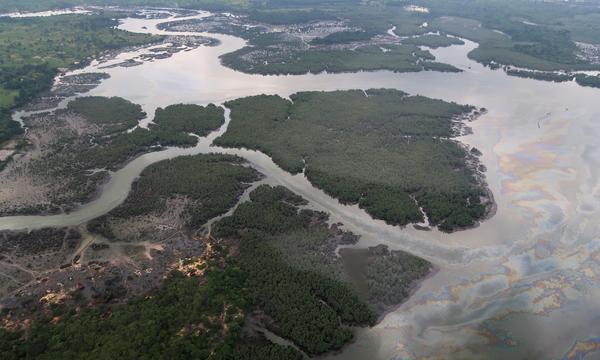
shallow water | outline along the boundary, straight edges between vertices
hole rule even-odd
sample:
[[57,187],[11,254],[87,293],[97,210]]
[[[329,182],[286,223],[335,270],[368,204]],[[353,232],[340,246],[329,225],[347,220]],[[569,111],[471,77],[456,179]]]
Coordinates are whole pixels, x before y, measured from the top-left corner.
[[[332,213],[332,221],[342,221],[348,229],[361,235],[361,245],[384,244],[425,257],[440,267],[440,271],[425,282],[411,299],[373,328],[358,330],[356,342],[336,357],[345,359],[440,358],[556,358],[581,355],[600,348],[600,140],[600,91],[570,83],[552,83],[506,76],[503,72],[490,70],[469,60],[466,54],[477,45],[468,41],[463,45],[432,51],[438,61],[453,64],[465,71],[461,73],[424,72],[405,74],[382,72],[288,76],[263,76],[243,74],[221,66],[217,56],[244,46],[244,40],[227,35],[209,35],[222,41],[217,47],[203,47],[135,67],[106,69],[112,75],[89,95],[120,96],[142,105],[147,114],[172,103],[221,104],[230,99],[263,93],[287,96],[298,91],[347,89],[396,88],[407,92],[487,108],[489,112],[471,124],[475,133],[460,139],[483,152],[482,162],[488,167],[487,179],[498,203],[497,215],[477,228],[452,234],[395,227],[373,219],[355,206],[344,206],[314,187],[301,175],[292,176],[279,168],[264,154],[252,151],[211,147],[211,141],[226,130],[226,125],[191,149],[174,149],[143,155],[115,173],[100,198],[67,215],[0,218],[0,230],[78,224],[105,213],[124,200],[134,178],[149,164],[165,158],[187,154],[222,152],[243,156],[268,177],[267,182],[286,186],[309,200],[312,207]],[[166,33],[155,29],[155,25],[166,20],[127,19],[120,28],[138,32]],[[115,62],[134,56],[140,51],[121,54]],[[99,63],[77,72],[98,71]],[[598,353],[591,353],[590,358],[600,358]]]

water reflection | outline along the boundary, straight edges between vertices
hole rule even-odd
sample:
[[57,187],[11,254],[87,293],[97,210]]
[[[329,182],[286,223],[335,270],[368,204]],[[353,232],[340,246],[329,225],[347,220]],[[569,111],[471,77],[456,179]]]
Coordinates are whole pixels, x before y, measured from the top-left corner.
[[[510,77],[499,71],[492,71],[467,59],[467,53],[477,45],[472,42],[433,51],[438,61],[453,64],[465,71],[457,74],[426,72],[406,74],[383,72],[289,76],[258,76],[239,73],[221,66],[217,56],[244,46],[244,40],[224,35],[210,35],[222,41],[217,47],[203,47],[135,67],[107,69],[112,76],[90,94],[106,96],[120,96],[141,104],[147,113],[173,103],[221,104],[230,99],[263,93],[287,96],[297,91],[347,89],[396,88],[415,94],[486,107],[490,112],[471,124],[474,133],[460,139],[482,150],[489,184],[498,202],[498,211],[495,217],[475,229],[448,235],[437,231],[426,232],[389,226],[371,218],[355,206],[344,206],[313,187],[300,175],[293,176],[281,170],[264,154],[252,151],[211,147],[210,143],[225,127],[192,149],[172,149],[142,156],[115,174],[100,199],[84,206],[75,213],[57,216],[0,218],[0,229],[80,223],[110,210],[125,198],[132,180],[149,164],[158,160],[184,154],[220,152],[242,155],[267,176],[267,182],[286,186],[310,200],[312,207],[332,213],[332,221],[342,221],[347,228],[362,235],[361,245],[384,243],[426,257],[442,269],[437,275],[427,280],[416,294],[375,328],[358,330],[357,341],[341,354],[332,356],[347,359],[382,358],[577,358],[586,354],[599,357],[600,315],[600,226],[600,142],[600,91],[570,83],[553,83]],[[163,20],[127,19],[121,27],[130,31],[162,33],[154,27]],[[114,62],[133,57],[140,52],[123,53]],[[96,71],[100,65],[96,63],[82,71]]]

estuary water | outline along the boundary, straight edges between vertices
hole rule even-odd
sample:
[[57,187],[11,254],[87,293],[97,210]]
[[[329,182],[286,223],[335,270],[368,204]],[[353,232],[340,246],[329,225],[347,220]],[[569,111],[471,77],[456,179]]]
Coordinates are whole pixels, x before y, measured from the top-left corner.
[[[241,155],[266,176],[267,183],[284,185],[309,200],[312,208],[329,212],[333,221],[343,222],[347,229],[361,235],[360,246],[383,244],[424,257],[441,268],[436,275],[426,280],[415,294],[374,328],[357,330],[356,341],[332,358],[349,359],[480,358],[516,359],[600,357],[600,90],[581,87],[574,83],[552,83],[506,76],[503,72],[490,70],[468,59],[467,54],[478,45],[469,41],[462,45],[432,51],[438,61],[451,64],[465,71],[458,73],[421,72],[401,74],[388,71],[290,76],[248,75],[223,67],[217,57],[244,46],[244,40],[226,35],[199,33],[220,40],[219,46],[205,46],[133,67],[100,69],[108,64],[96,62],[74,73],[105,71],[112,76],[86,95],[119,96],[140,104],[150,116],[140,124],[148,124],[156,108],[176,103],[221,104],[228,100],[256,94],[278,94],[285,97],[298,91],[317,90],[395,88],[411,93],[488,108],[488,113],[471,123],[473,134],[458,139],[483,151],[482,161],[487,167],[487,180],[498,204],[497,214],[477,228],[450,234],[391,226],[373,219],[356,206],[345,206],[314,187],[300,174],[293,176],[276,166],[269,157],[259,152],[240,149],[225,149],[211,146],[212,140],[226,131],[227,124],[188,150],[173,148],[140,156],[114,174],[98,199],[69,214],[49,216],[24,216],[0,218],[0,229],[18,229],[79,224],[108,212],[126,198],[132,182],[146,166],[160,160],[182,155],[214,152]],[[179,34],[157,30],[156,25],[167,19],[125,19],[120,27],[128,31],[161,34]],[[109,63],[117,63],[148,51],[144,49],[123,53]]]

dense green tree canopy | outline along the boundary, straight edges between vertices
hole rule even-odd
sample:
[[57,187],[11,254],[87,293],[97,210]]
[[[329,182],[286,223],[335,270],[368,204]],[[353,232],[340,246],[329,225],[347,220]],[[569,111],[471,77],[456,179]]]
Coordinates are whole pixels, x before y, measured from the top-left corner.
[[229,102],[232,120],[227,132],[215,142],[227,146],[240,146],[261,150],[273,158],[276,163],[292,173],[304,172],[311,182],[346,203],[357,203],[377,218],[402,225],[423,220],[420,205],[433,223],[446,231],[471,225],[484,215],[484,207],[480,202],[480,196],[485,189],[476,179],[474,169],[467,165],[472,156],[458,142],[449,139],[458,134],[456,117],[470,111],[471,107],[418,96],[409,96],[397,90],[306,92],[292,95],[290,101],[277,96],[255,96]]

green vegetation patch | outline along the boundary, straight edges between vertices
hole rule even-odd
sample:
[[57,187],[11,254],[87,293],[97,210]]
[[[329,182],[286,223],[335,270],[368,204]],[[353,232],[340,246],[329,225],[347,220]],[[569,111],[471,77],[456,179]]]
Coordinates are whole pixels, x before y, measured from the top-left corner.
[[306,92],[291,95],[291,101],[275,96],[257,96],[230,101],[226,105],[231,108],[231,123],[226,133],[215,141],[220,145],[258,149],[271,156],[276,163],[289,172],[298,173],[303,171],[312,183],[345,203],[358,204],[373,216],[400,225],[422,221],[421,205],[432,224],[448,231],[471,225],[484,216],[486,208],[480,198],[487,192],[470,162],[476,162],[465,147],[450,138],[458,135],[461,124],[456,118],[472,111],[471,107],[418,96],[409,96],[398,90]]
[[[598,44],[600,9],[591,2],[547,2],[515,0],[415,0],[409,4],[429,8],[429,13],[410,12],[405,9],[406,1],[370,1],[346,0],[313,1],[281,0],[254,1],[240,0],[219,1],[215,0],[138,0],[134,1],[112,0],[109,4],[144,5],[159,5],[236,11],[248,15],[250,20],[275,25],[304,24],[324,20],[345,19],[351,28],[363,30],[367,33],[382,34],[394,24],[397,35],[418,35],[433,31],[457,35],[480,43],[481,49],[475,51],[469,56],[483,63],[497,63],[547,71],[558,70],[583,70],[599,67],[588,59],[581,59],[575,41]],[[17,9],[43,9],[81,4],[80,0],[60,1],[47,1],[42,4],[32,1],[17,2],[13,0],[1,5],[6,11]],[[95,0],[87,4],[107,4],[102,0]]]
[[[21,332],[13,333],[0,329],[0,354],[3,359],[17,359],[28,358],[45,359],[68,358],[97,358],[101,359],[118,358],[224,359],[239,359],[250,353],[267,354],[271,352],[285,356],[280,359],[299,359],[298,353],[291,349],[264,342],[238,344],[248,302],[247,292],[244,287],[245,274],[233,264],[222,269],[210,263],[204,278],[186,277],[176,272],[172,273],[165,286],[147,298],[139,298],[125,305],[115,305],[83,310],[80,314],[68,313],[54,325],[48,320],[34,323],[25,338]],[[272,356],[263,359],[277,359]]]
[[355,49],[307,49],[303,50],[283,49],[276,47],[266,47],[262,48],[246,47],[221,56],[223,64],[234,69],[248,73],[269,74],[292,74],[319,73],[326,71],[331,73],[365,71],[387,70],[397,72],[416,72],[424,70],[431,70],[453,72],[461,71],[452,66],[431,61],[435,58],[428,52],[411,45],[386,45],[383,50],[380,46],[362,46]]
[[198,136],[203,137],[207,135],[212,131],[219,128],[224,122],[224,109],[211,104],[205,107],[192,104],[178,104],[169,106],[164,109],[160,108],[156,110],[154,122],[158,129],[168,129],[171,131],[188,133],[192,133]]
[[521,70],[511,69],[507,69],[506,74],[517,77],[528,78],[545,81],[559,82],[572,81],[575,77],[575,75],[567,73],[545,72],[535,71]]
[[348,19],[350,26],[359,28],[369,32],[384,33],[395,25],[395,34],[402,36],[406,36],[422,34],[426,33],[430,31],[427,27],[422,26],[423,23],[429,21],[429,16],[420,13],[404,11],[404,3],[392,2],[387,2],[387,4],[372,2],[361,2],[357,1],[353,6],[336,6],[335,13],[341,18]]
[[148,214],[157,214],[163,211],[168,200],[178,197],[185,199],[185,207],[182,215],[189,227],[202,227],[208,220],[224,213],[233,206],[249,184],[260,179],[260,174],[255,170],[246,166],[244,161],[240,158],[227,155],[198,155],[193,156],[178,157],[170,160],[166,160],[153,164],[143,171],[139,178],[133,185],[129,195],[125,202],[105,216],[90,222],[89,228],[102,234],[109,238],[114,238],[110,230],[110,221]]
[[2,73],[0,77],[0,86],[6,89],[19,91],[19,95],[16,100],[18,105],[22,105],[38,93],[50,87],[58,68],[66,68],[83,62],[103,51],[134,45],[140,45],[158,40],[162,38],[146,35],[130,33],[113,28],[118,23],[114,18],[114,14],[101,14],[97,15],[73,15],[18,19],[6,18],[0,18],[0,55],[0,69]]
[[488,43],[507,44],[511,37],[499,31],[495,31],[491,29],[483,28],[480,22],[476,20],[453,16],[444,16],[442,17],[433,19],[430,23],[430,28],[435,29],[480,43]]
[[75,138],[64,138],[60,141],[73,141],[78,150],[73,156],[77,157],[76,163],[85,163],[88,168],[115,168],[128,159],[140,153],[150,151],[152,147],[167,146],[194,146],[197,142],[197,138],[189,135],[205,136],[211,131],[218,129],[224,122],[224,110],[212,104],[205,107],[195,105],[179,104],[157,109],[155,118],[149,129],[137,128],[130,132],[123,132],[137,125],[145,115],[140,106],[121,98],[89,97],[84,97],[73,100],[68,104],[67,109],[80,115],[95,126],[99,126],[101,130],[94,138],[95,146],[91,146],[87,143],[81,143]]
[[[312,40],[307,44],[303,39],[292,32],[272,32],[261,26],[249,28],[238,25],[221,24],[212,26],[211,31],[238,36],[248,40],[249,45],[220,57],[222,64],[241,72],[266,75],[320,73],[326,71],[330,73],[385,70],[397,72],[416,72],[425,70],[455,72],[461,71],[453,66],[436,62],[432,54],[413,45],[388,43],[380,46],[369,44],[372,37],[379,33],[375,30],[352,30],[335,32]],[[177,21],[164,27],[177,26]],[[187,24],[194,25],[194,21]]]
[[[42,92],[50,89],[54,78],[60,68],[66,68],[83,64],[101,52],[134,45],[140,45],[160,40],[161,37],[130,33],[115,29],[117,22],[113,14],[97,14],[93,15],[74,15],[16,19],[10,18],[0,18],[0,114],[7,114],[16,107],[24,105]],[[0,143],[20,133],[18,128],[7,116],[0,116]],[[16,9],[22,6],[35,8],[39,6],[20,1],[18,4],[4,4],[4,10]],[[54,5],[59,7],[64,6],[65,2]]]
[[297,205],[301,204],[302,200],[284,188],[272,188],[264,186],[251,193],[251,202],[241,204],[232,216],[224,219],[216,225],[215,236],[220,237],[240,237],[240,253],[239,257],[241,269],[248,275],[248,287],[255,304],[259,308],[272,320],[266,321],[270,329],[280,335],[291,340],[298,346],[310,354],[317,354],[340,348],[352,339],[352,333],[348,326],[352,324],[368,325],[374,323],[375,315],[357,296],[350,287],[341,282],[313,271],[298,270],[287,264],[278,251],[270,243],[282,235],[302,229],[310,231],[311,214],[307,212],[299,215]]
[[365,292],[365,296],[373,308],[377,309],[378,313],[384,313],[408,298],[418,282],[432,270],[432,265],[425,260],[402,251],[390,251],[384,244],[366,249],[346,248],[340,249],[339,253],[343,260],[345,269],[351,278],[357,290]]
[[70,102],[67,106],[67,110],[74,112],[79,114],[95,125],[101,128],[101,135],[109,135],[116,132],[122,132],[137,125],[139,121],[145,117],[146,113],[142,111],[141,106],[119,97],[80,97]]
[[18,95],[18,91],[16,90],[7,90],[3,88],[0,88],[0,108],[9,108],[13,106],[15,102],[15,100]]
[[[354,252],[351,260],[337,256],[336,250],[339,245],[355,244],[359,237],[327,225],[328,214],[299,209],[306,201],[284,188],[262,185],[250,194],[250,201],[240,204],[232,216],[223,219],[215,225],[214,236],[221,238],[239,238],[239,265],[248,277],[247,283],[254,305],[269,317],[263,322],[273,332],[292,341],[307,353],[316,354],[338,349],[353,338],[348,325],[369,325],[374,323],[377,314],[403,301],[415,282],[430,271],[431,265],[427,262],[408,254],[399,252],[392,255],[385,249],[374,249]],[[385,271],[396,274],[391,277]]]
[[600,88],[600,76],[596,75],[592,75],[578,74],[575,77],[575,81],[580,85],[582,86]]
[[[104,358],[119,356],[135,357],[225,359],[303,359],[302,354],[293,348],[275,344],[263,338],[249,337],[242,327],[247,317],[252,316],[255,322],[290,340],[308,354],[320,354],[341,348],[353,338],[350,326],[375,324],[376,312],[370,303],[396,304],[405,299],[417,280],[430,271],[431,265],[425,261],[404,253],[388,252],[384,247],[355,252],[347,262],[335,255],[336,245],[356,243],[357,237],[333,227],[328,227],[326,214],[300,209],[307,201],[284,188],[261,185],[250,194],[250,201],[241,204],[233,213],[216,224],[212,235],[224,241],[215,242],[197,265],[192,278],[177,272],[172,272],[161,289],[122,305],[113,304],[73,311],[64,306],[52,307],[52,322],[50,317],[33,321],[27,333],[0,330],[0,355],[6,359],[29,358],[97,357]],[[217,208],[233,204],[217,203],[223,193],[230,195],[228,201],[240,195],[240,182],[256,178],[256,172],[243,166],[241,158],[222,155],[199,155],[160,162],[145,170],[126,202],[111,213],[110,217],[130,216],[139,213],[149,215],[156,211],[156,201],[167,197],[184,196],[201,200],[193,202],[194,213],[203,207]],[[299,247],[288,241],[290,235],[307,234]],[[93,221],[89,226],[92,231],[102,231]],[[320,265],[316,260],[324,253],[329,254]],[[230,192],[223,184],[239,184]],[[73,289],[66,295],[76,297],[79,289]],[[224,243],[236,250],[229,252],[223,248]],[[295,262],[285,253],[292,249]],[[319,264],[307,270],[303,264]]]
[[[145,116],[140,106],[119,98],[88,97],[77,99],[68,104],[68,108],[83,116],[94,124],[102,126],[104,130],[94,140],[97,145],[90,147],[83,143],[79,153],[75,155],[79,162],[86,162],[88,168],[116,168],[125,161],[141,153],[150,151],[154,148],[165,146],[180,146],[185,147],[194,146],[197,142],[197,138],[188,134],[190,133],[200,136],[205,136],[210,132],[219,128],[224,122],[224,110],[212,104],[205,107],[196,105],[180,104],[157,109],[154,122],[148,129],[138,128],[131,132],[122,132],[138,124],[139,120]],[[121,132],[107,138],[103,135],[110,134],[116,131]]]
[[0,144],[10,139],[14,136],[23,133],[23,129],[18,122],[12,120],[11,116],[8,113],[0,111]]

